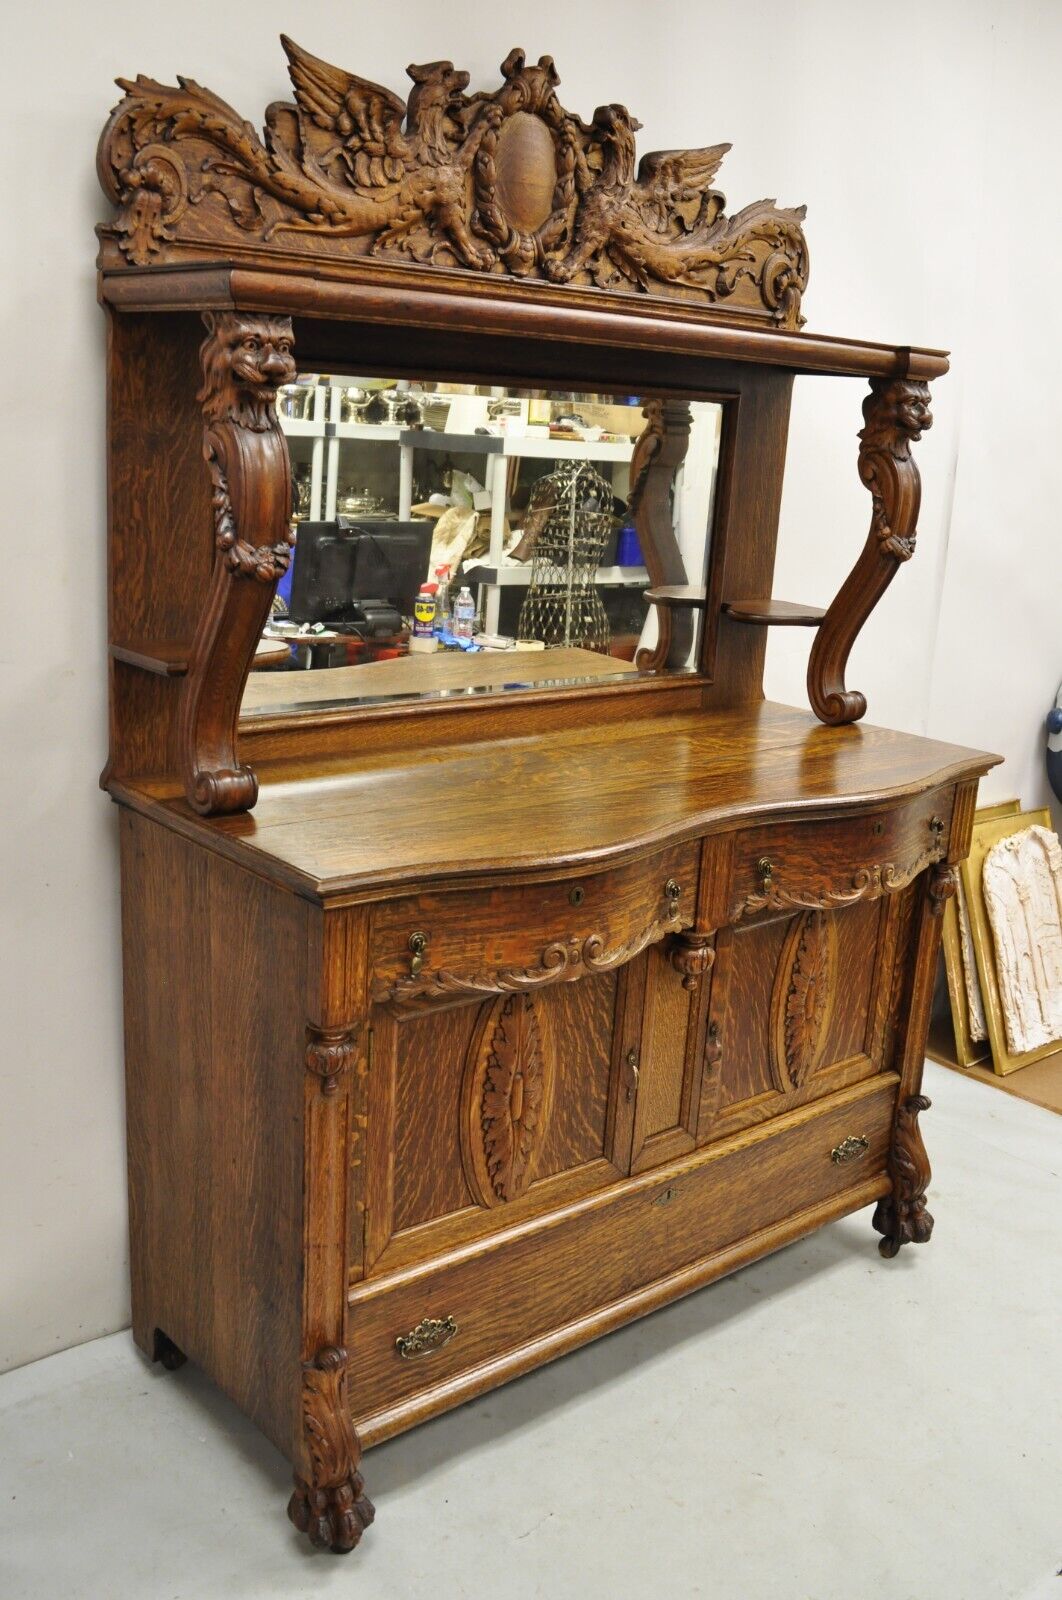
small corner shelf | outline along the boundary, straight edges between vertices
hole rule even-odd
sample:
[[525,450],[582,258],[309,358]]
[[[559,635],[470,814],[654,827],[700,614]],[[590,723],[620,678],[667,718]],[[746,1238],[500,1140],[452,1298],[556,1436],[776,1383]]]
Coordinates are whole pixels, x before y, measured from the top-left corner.
[[706,595],[704,587],[676,585],[662,585],[646,588],[643,598],[648,602],[677,609],[703,610],[706,606]]
[[739,599],[722,603],[722,610],[735,621],[755,626],[791,626],[818,627],[826,614],[822,609],[781,600]]
[[134,640],[124,643],[113,643],[110,648],[111,657],[126,664],[157,675],[169,677],[183,676],[187,673],[191,647],[178,642],[151,640]]

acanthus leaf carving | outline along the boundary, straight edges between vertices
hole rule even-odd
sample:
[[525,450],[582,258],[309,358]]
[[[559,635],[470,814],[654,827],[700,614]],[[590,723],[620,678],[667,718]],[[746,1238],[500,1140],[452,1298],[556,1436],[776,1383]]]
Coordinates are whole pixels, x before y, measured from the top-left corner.
[[389,1003],[397,1009],[524,991],[534,991],[548,986],[614,970],[682,926],[683,916],[670,909],[666,915],[655,919],[636,934],[610,949],[601,935],[571,936],[565,941],[553,941],[543,949],[536,963],[523,967],[497,968],[468,973],[439,969],[376,978],[371,995],[376,1002]]
[[299,1531],[307,1534],[313,1545],[345,1554],[353,1549],[374,1518],[374,1506],[364,1493],[363,1479],[357,1469],[362,1451],[353,1424],[346,1389],[348,1357],[345,1348],[325,1345],[303,1366],[301,1405],[305,1459],[303,1470],[295,1471],[295,1487],[288,1504],[288,1517]]
[[715,957],[713,942],[714,935],[710,933],[679,932],[670,936],[667,948],[667,955],[673,969],[682,975],[684,988],[692,994],[698,990],[702,977],[712,969]]
[[876,863],[860,868],[841,885],[823,884],[806,887],[788,887],[771,876],[758,891],[739,895],[731,907],[731,921],[763,911],[803,910],[807,911],[836,909],[904,889],[930,865],[939,862],[945,847],[939,843],[924,851],[909,864]]
[[329,1098],[337,1093],[343,1076],[357,1057],[359,1026],[355,1024],[339,1028],[319,1028],[308,1024],[305,1058],[307,1069],[320,1079],[322,1093]]
[[875,378],[863,406],[864,426],[860,433],[858,472],[872,499],[871,525],[863,550],[819,626],[811,648],[807,674],[808,695],[815,714],[826,724],[841,724],[859,720],[866,712],[866,698],[860,691],[846,689],[844,675],[852,645],[901,564],[909,560],[915,551],[920,500],[920,475],[910,448],[932,424],[927,383],[906,378]]
[[553,1056],[534,994],[517,992],[498,998],[485,1008],[473,1036],[466,1065],[462,1121],[462,1154],[469,1185],[481,1205],[492,1206],[517,1200],[530,1185],[547,1126],[552,1099]]
[[306,234],[329,255],[356,255],[544,279],[555,283],[667,296],[768,318],[784,328],[797,328],[809,269],[802,208],[782,208],[765,199],[726,216],[724,196],[711,185],[730,145],[649,153],[636,163],[635,134],[641,124],[620,104],[602,105],[589,123],[564,109],[556,94],[559,76],[549,55],[532,65],[518,48],[503,61],[500,89],[468,95],[469,76],[446,60],[411,66],[408,99],[323,61],[282,35],[296,100],[269,106],[263,138],[219,97],[187,77],[170,86],[145,77],[117,80],[124,93],[101,137],[97,163],[102,186],[119,210],[114,229],[120,254],[134,267],[172,261],[183,252],[240,241],[289,254]]
[[800,1089],[821,1062],[836,995],[837,973],[837,935],[834,919],[830,914],[814,909],[797,918],[786,939],[778,964],[772,1001],[772,1049],[775,1080],[780,1088]]

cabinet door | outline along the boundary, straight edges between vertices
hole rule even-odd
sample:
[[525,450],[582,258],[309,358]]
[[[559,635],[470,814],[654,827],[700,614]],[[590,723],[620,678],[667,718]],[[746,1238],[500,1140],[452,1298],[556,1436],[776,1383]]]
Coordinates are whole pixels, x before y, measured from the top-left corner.
[[656,946],[629,965],[627,984],[628,1028],[638,1030],[637,1058],[624,1058],[624,1068],[636,1067],[637,1084],[629,1158],[630,1171],[638,1172],[674,1158],[694,1148],[703,1050],[698,1049],[699,1035],[703,1033],[701,994],[690,992],[668,958],[666,946]]
[[627,1031],[627,967],[527,992],[502,993],[486,1001],[402,1016],[382,1004],[373,1011],[364,1179],[354,1185],[364,1212],[365,1272],[386,1272],[542,1213],[615,1181],[628,1165],[634,1082],[625,1057],[639,1042],[633,1022]]
[[910,891],[831,911],[809,910],[790,917],[756,921],[719,931],[707,1013],[711,1042],[700,1083],[697,1140],[703,1144],[877,1073],[888,1065],[909,922]]

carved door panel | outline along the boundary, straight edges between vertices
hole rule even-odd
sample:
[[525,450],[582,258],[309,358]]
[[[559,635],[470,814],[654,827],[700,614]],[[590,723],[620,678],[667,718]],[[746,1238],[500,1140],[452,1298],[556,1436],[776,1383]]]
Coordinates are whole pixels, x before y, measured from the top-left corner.
[[876,1073],[887,1064],[891,987],[887,979],[900,930],[901,897],[892,895],[834,911],[808,910],[793,916],[739,925],[719,931],[710,991],[699,1102],[698,1142],[721,1137]]
[[482,1002],[399,1017],[384,1005],[373,1011],[365,1174],[360,1186],[364,1206],[365,1272],[383,1272],[544,1211],[614,1181],[626,1167],[631,1117],[619,1109],[622,1027],[617,1028],[626,990],[623,969],[531,992],[502,993]]
[[[697,1049],[699,1021],[703,1026],[699,993],[685,988],[682,974],[673,967],[664,946],[655,946],[628,968],[628,1013],[630,1030],[637,1028],[638,1046],[628,1047],[622,1063],[625,1069],[636,1066],[637,1087],[633,1110],[629,1170],[642,1171],[694,1148],[702,1052]],[[632,1047],[637,1049],[636,1062],[629,1057]]]

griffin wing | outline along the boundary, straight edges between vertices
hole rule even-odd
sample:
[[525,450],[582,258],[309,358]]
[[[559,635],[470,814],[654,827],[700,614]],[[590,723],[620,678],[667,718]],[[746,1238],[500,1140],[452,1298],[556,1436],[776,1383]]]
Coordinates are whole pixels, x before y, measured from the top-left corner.
[[710,185],[731,145],[725,143],[696,150],[651,152],[645,155],[639,165],[637,180],[629,200],[644,221],[656,231],[665,232],[678,207],[696,200],[703,204],[710,194]]
[[[282,33],[281,41],[289,61],[289,71],[301,116],[333,137],[339,144],[333,147],[332,161],[338,156],[357,185],[364,187],[384,187],[403,178],[411,151],[401,129],[406,113],[405,103],[389,90],[321,60],[298,46],[292,39]],[[327,149],[316,148],[314,153],[326,168],[331,164]]]

